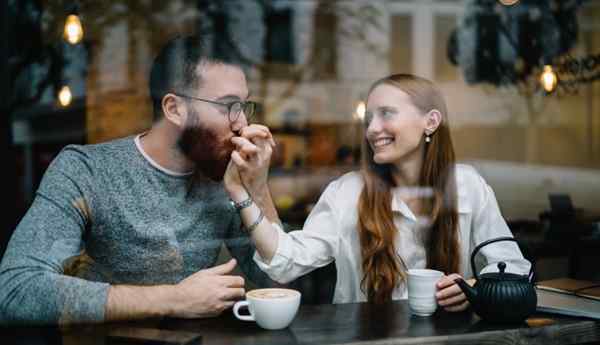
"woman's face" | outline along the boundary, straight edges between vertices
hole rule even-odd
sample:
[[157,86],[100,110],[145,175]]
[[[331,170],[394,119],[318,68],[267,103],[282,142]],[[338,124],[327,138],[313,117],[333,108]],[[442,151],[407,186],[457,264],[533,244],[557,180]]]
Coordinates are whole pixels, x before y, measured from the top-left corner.
[[426,117],[411,101],[409,95],[394,86],[383,84],[376,87],[367,98],[367,109],[365,118],[367,127],[366,138],[374,154],[373,161],[378,164],[398,164],[419,157],[422,151],[423,139],[427,122]]

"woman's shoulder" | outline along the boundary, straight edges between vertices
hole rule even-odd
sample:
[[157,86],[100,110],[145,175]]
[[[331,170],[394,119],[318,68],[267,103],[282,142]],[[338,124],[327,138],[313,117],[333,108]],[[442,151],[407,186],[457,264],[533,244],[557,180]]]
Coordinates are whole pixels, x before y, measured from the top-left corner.
[[365,183],[363,181],[363,177],[361,172],[357,170],[353,171],[351,171],[346,173],[334,180],[334,182],[336,182],[341,185],[350,186],[358,186],[363,187],[361,186]]
[[461,163],[455,165],[455,171],[457,186],[459,188],[462,186],[466,187],[471,186],[476,186],[480,185],[485,184],[485,180],[481,175],[476,169],[476,168],[470,165]]
[[477,205],[480,205],[485,202],[488,189],[489,188],[485,180],[475,167],[467,164],[456,164],[455,168],[456,182],[459,205],[459,211],[467,212]]
[[355,171],[351,171],[344,174],[333,181],[332,180],[332,184],[335,184],[336,188],[340,190],[347,191],[355,191],[360,192],[364,185],[364,180],[361,171],[357,170]]
[[345,200],[350,200],[358,197],[363,188],[364,182],[362,175],[360,171],[352,171],[342,175],[329,183],[324,193],[335,199],[337,202],[341,202]]

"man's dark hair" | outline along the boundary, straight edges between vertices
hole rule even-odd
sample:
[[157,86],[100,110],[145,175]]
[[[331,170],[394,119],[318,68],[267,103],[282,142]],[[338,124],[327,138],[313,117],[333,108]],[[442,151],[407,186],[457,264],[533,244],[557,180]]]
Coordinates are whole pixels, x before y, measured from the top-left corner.
[[152,65],[149,80],[149,87],[150,95],[153,105],[154,121],[158,121],[163,116],[162,105],[162,98],[169,92],[178,92],[185,93],[190,90],[200,87],[202,81],[201,76],[196,73],[196,69],[200,63],[207,63],[216,64],[220,63],[231,64],[231,62],[212,56],[210,47],[204,35],[194,35],[190,36],[178,36],[172,39],[163,46],[158,54],[155,58]]

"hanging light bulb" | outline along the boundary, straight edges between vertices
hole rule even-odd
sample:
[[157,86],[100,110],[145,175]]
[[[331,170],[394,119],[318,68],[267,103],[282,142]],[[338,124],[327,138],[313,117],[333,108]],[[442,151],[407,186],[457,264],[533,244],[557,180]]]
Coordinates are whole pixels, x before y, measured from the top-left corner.
[[515,4],[520,0],[499,0],[499,2],[503,5],[510,6]]
[[82,40],[83,36],[83,28],[79,17],[75,14],[69,14],[66,19],[65,23],[64,32],[64,37],[67,42],[71,44],[77,44]]
[[540,77],[540,82],[545,91],[549,93],[555,90],[558,80],[556,73],[553,70],[551,65],[545,65],[544,70]]
[[359,102],[357,106],[354,114],[354,118],[357,120],[363,121],[364,119],[366,110],[366,106],[364,102],[362,101],[360,102]]
[[64,107],[65,107],[69,106],[72,100],[72,94],[70,89],[69,86],[63,86],[60,90],[58,94],[58,100],[60,105]]

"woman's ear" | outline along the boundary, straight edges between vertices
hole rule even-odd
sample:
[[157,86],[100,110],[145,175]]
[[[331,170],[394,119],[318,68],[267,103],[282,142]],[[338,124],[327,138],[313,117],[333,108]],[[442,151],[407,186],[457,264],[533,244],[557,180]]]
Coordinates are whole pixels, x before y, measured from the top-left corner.
[[425,116],[426,116],[426,126],[425,131],[427,135],[430,135],[435,132],[440,125],[442,121],[442,115],[439,110],[435,109],[432,109],[432,110],[428,112]]
[[167,120],[179,127],[183,128],[186,121],[187,116],[187,112],[184,106],[178,101],[177,96],[168,92],[162,99],[161,104],[164,115]]

